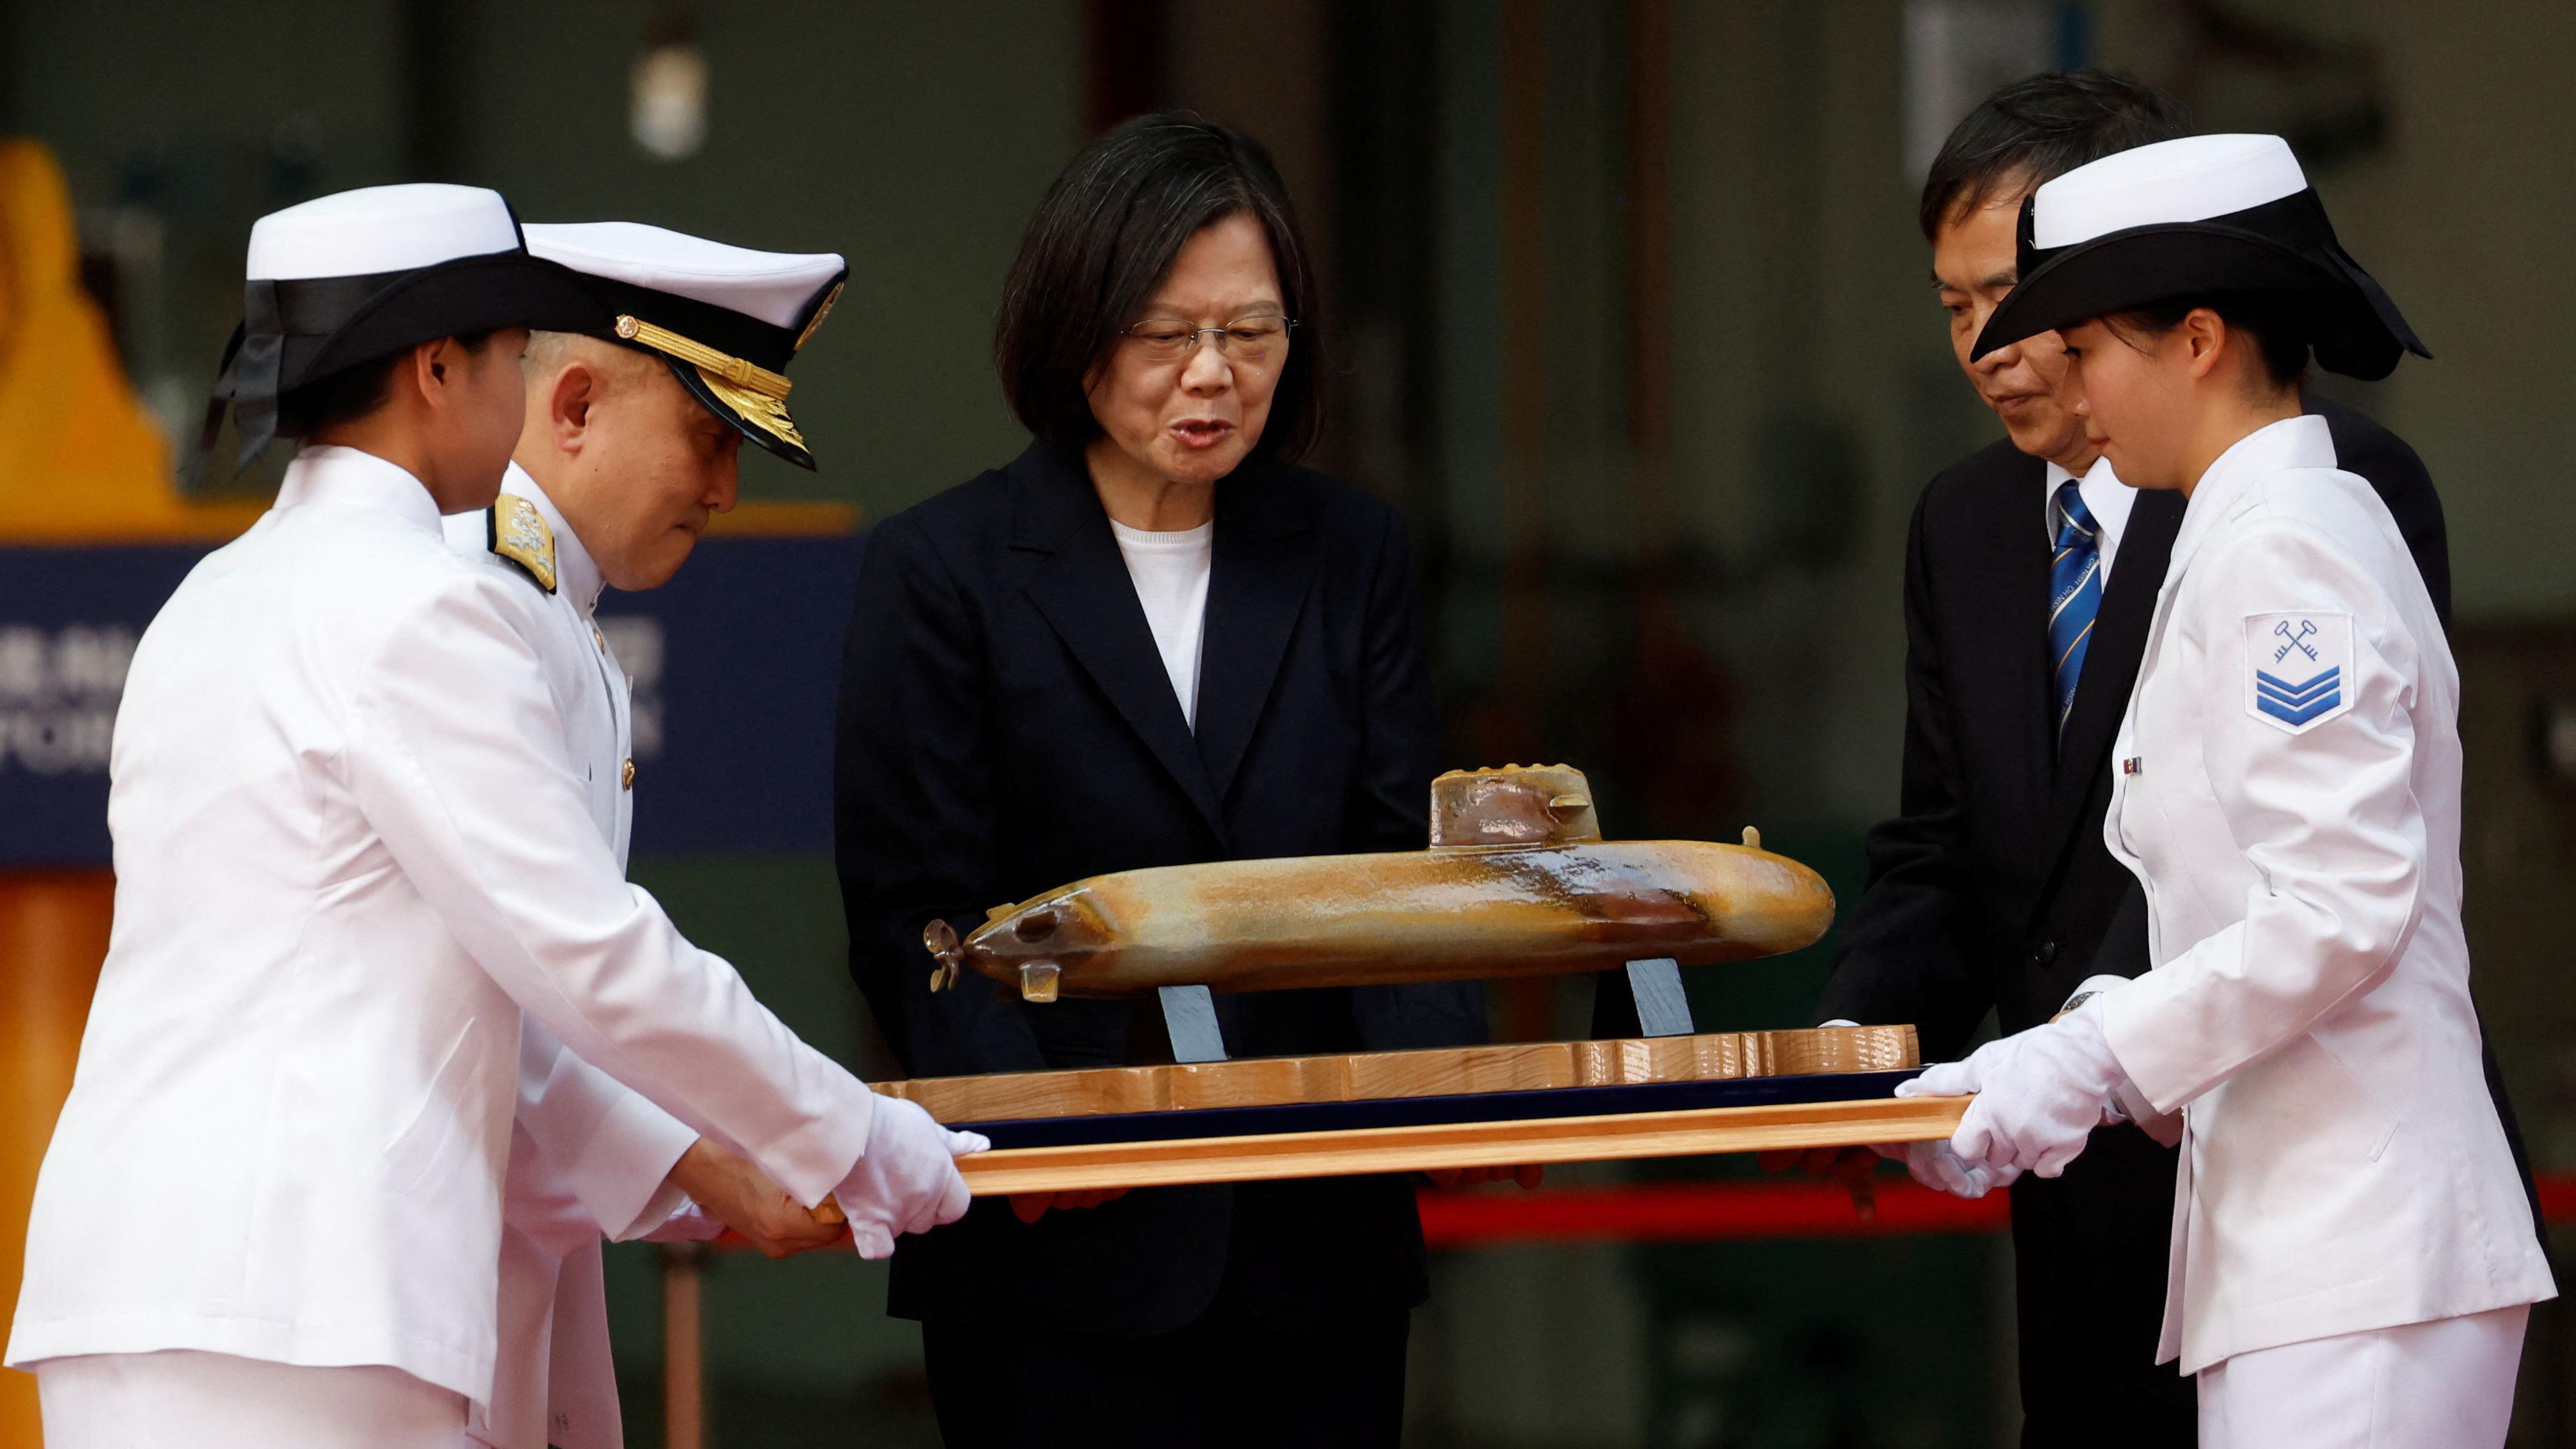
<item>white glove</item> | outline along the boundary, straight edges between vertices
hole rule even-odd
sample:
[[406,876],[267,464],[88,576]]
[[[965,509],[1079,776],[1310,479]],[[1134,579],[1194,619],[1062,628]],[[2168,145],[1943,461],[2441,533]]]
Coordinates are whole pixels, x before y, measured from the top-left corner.
[[1984,1045],[1963,1062],[1938,1064],[1897,1088],[1898,1097],[1976,1095],[1950,1145],[1962,1161],[1996,1170],[2008,1167],[2054,1179],[2083,1150],[2093,1129],[2103,1123],[2105,1103],[2115,1100],[2128,1082],[2101,1029],[2099,1001],[2090,1001],[2048,1023]]
[[[1994,1188],[2007,1186],[2020,1175],[2019,1169],[2009,1168],[1998,1171],[1979,1164],[1972,1165],[1960,1159],[1945,1139],[1891,1144],[1872,1144],[1871,1149],[1882,1158],[1900,1161],[1917,1184],[1969,1200],[1979,1199]],[[1850,1028],[1859,1025],[1855,1020],[1839,1018],[1819,1023],[1822,1028]]]
[[1969,1200],[1981,1199],[1988,1191],[2011,1184],[2020,1174],[2019,1169],[2009,1166],[1998,1169],[1960,1159],[1946,1139],[1892,1144],[1874,1144],[1871,1149],[1882,1157],[1901,1161],[1912,1179],[1923,1186]]
[[989,1149],[989,1140],[977,1133],[948,1131],[916,1103],[879,1094],[874,1102],[871,1129],[863,1155],[834,1194],[847,1218],[856,1247],[863,1259],[889,1258],[899,1234],[924,1232],[962,1217],[971,1201],[968,1188],[954,1163],[955,1157]]

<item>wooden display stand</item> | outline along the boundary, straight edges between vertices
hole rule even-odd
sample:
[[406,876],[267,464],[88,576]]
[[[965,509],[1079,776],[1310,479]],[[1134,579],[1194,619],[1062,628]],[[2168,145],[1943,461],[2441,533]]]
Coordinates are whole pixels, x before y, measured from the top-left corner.
[[1891,1098],[1376,1129],[1349,1129],[1060,1147],[1000,1148],[960,1160],[960,1169],[975,1196],[1019,1193],[1613,1160],[1944,1139],[1956,1132],[1966,1098]]
[[919,1103],[946,1122],[975,1125],[1004,1143],[1059,1134],[1085,1118],[1111,1133],[1132,1125],[1141,1135],[1121,1140],[998,1147],[960,1163],[977,1195],[1681,1155],[1914,1140],[1949,1136],[1965,1103],[1954,1099],[1870,1098],[1288,1130],[1169,1136],[1179,1112],[1245,1121],[1246,1109],[1317,1108],[1474,1098],[1549,1106],[1577,1105],[1602,1088],[1652,1088],[1855,1074],[1875,1085],[1919,1066],[1912,1027],[1876,1027],[1533,1044],[933,1079],[884,1084],[881,1090]]
[[1252,1107],[1839,1073],[1903,1071],[1920,1065],[1912,1026],[1839,1028],[1506,1045],[923,1079],[880,1084],[880,1091],[916,1102],[946,1123]]
[[[1896,1099],[1893,1089],[1921,1066],[1911,1025],[1696,1035],[1678,966],[1745,959],[1811,944],[1831,921],[1831,896],[1811,870],[1763,851],[1749,829],[1743,846],[1603,842],[1581,772],[1560,766],[1449,773],[1433,784],[1433,849],[1421,854],[1184,866],[1095,878],[995,911],[963,941],[943,920],[925,932],[936,990],[955,988],[969,969],[1040,1010],[1060,995],[1160,995],[1173,1064],[897,1081],[879,1088],[992,1139],[994,1149],[960,1161],[970,1189],[983,1195],[1500,1166],[1927,1140],[1951,1135],[1965,1106],[1961,1099]],[[1587,971],[1613,982],[1623,967],[1644,1037],[1229,1061],[1210,991]]]

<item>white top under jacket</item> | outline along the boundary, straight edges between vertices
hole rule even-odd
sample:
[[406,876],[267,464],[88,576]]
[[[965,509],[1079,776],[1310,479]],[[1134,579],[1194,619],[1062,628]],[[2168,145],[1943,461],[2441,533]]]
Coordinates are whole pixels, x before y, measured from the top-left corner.
[[2111,851],[2145,883],[2154,970],[2103,997],[2104,1028],[2119,1062],[2155,1109],[2186,1114],[2161,1360],[2191,1373],[2245,1351],[2535,1302],[2555,1293],[2483,1074],[2461,921],[2459,683],[2443,630],[2396,526],[2365,480],[2339,470],[2325,420],[2300,416],[2251,433],[2211,465],[2188,502],[2120,739],[2105,833]]
[[1161,531],[1138,529],[1111,520],[1111,527],[1186,722],[1194,729],[1203,651],[1204,622],[1212,572],[1214,522],[1190,529]]
[[[137,645],[112,746],[109,812],[118,885],[114,928],[71,1091],[40,1174],[8,1364],[21,1367],[55,1356],[191,1348],[303,1365],[388,1364],[488,1405],[495,1368],[503,1188],[522,1073],[522,1017],[700,1132],[734,1143],[801,1202],[817,1203],[845,1179],[865,1146],[872,1095],[758,1004],[729,964],[690,945],[606,848],[545,671],[546,594],[449,548],[428,492],[402,469],[349,448],[315,447],[297,458],[270,513],[193,569]],[[103,1231],[153,1204],[151,1231]]]

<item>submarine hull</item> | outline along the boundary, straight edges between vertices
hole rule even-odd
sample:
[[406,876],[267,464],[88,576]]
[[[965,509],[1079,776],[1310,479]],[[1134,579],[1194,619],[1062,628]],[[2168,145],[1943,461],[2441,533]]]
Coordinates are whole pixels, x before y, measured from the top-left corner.
[[1685,841],[1593,842],[1584,844],[1436,849],[1424,852],[1228,862],[1146,869],[1088,879],[998,912],[963,944],[966,964],[1028,996],[1117,997],[1165,986],[1196,984],[1232,991],[1559,974],[1616,968],[1631,960],[1668,956],[1685,965],[1717,964],[1792,951],[1820,939],[1833,918],[1833,897],[1820,877],[1795,861],[1751,847]]

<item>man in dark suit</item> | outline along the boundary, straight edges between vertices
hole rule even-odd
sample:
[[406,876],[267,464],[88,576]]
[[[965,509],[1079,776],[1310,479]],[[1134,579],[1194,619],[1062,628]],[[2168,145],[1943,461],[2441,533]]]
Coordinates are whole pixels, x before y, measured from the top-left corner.
[[[2097,71],[2036,76],[1999,90],[1956,128],[1931,170],[1919,214],[1962,368],[2010,434],[1934,478],[1911,519],[1905,582],[1908,708],[1900,815],[1870,833],[1868,888],[1844,917],[1839,956],[1817,1014],[1828,1020],[1917,1024],[1927,1061],[1961,1057],[1989,1009],[2007,1034],[2047,1021],[2088,975],[2135,975],[2148,968],[2143,892],[2103,844],[2114,736],[2127,704],[2186,499],[2180,492],[2131,491],[2113,481],[2058,395],[2064,355],[2053,333],[1967,363],[1968,347],[2014,282],[2020,202],[2043,182],[2101,156],[2188,132],[2178,106],[2150,89]],[[2166,1287],[2177,1155],[2126,1124],[2102,1128],[2060,1179],[2023,1178],[2011,1188],[2025,1445],[2191,1445],[2197,1436],[2194,1383],[2154,1361]],[[2328,419],[2340,466],[2367,479],[2390,509],[2446,621],[2450,584],[2441,509],[2421,460],[2396,436],[2354,411],[2312,396],[2307,409]],[[1869,1170],[1865,1154],[1809,1154],[1808,1167],[1842,1176]],[[2094,569],[2093,592],[2072,587]]]

